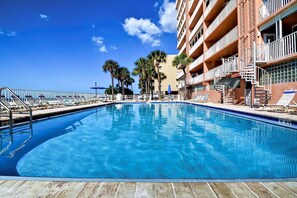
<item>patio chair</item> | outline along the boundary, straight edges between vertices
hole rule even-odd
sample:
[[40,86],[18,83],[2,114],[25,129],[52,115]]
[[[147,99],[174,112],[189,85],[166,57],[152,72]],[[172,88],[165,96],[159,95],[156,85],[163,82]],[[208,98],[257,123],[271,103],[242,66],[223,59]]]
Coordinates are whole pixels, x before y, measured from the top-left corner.
[[194,100],[194,101],[198,101],[197,102],[201,100],[203,96],[204,95],[198,94]]
[[18,95],[17,97],[13,95],[11,97],[14,103],[15,103],[19,110],[26,110],[26,107],[23,103],[19,97]]
[[56,99],[61,103],[59,104],[63,104],[65,106],[71,106],[75,104],[66,97],[67,96],[64,96],[60,97],[62,96],[56,96]]
[[277,103],[275,104],[268,104],[267,106],[271,108],[273,110],[271,111],[278,112],[289,112],[288,109],[288,108],[294,97],[297,91],[297,90],[287,90],[285,91],[284,91],[281,97]]
[[207,102],[209,97],[209,94],[204,94],[200,101],[201,102]]
[[39,104],[40,104],[47,107],[49,106],[51,107],[55,107],[56,105],[56,107],[61,105],[61,103],[57,100],[48,100],[45,96],[41,94],[39,97]]
[[2,103],[3,101],[4,105],[13,110],[18,108],[18,106],[12,104],[8,101],[4,95],[2,95],[1,94],[0,99]]
[[79,102],[75,97],[71,96],[68,96],[68,97],[70,100],[71,101],[75,104],[80,104],[80,100]]
[[31,95],[27,95],[25,96],[27,104],[31,107],[33,108],[37,108],[42,106],[42,104],[36,102],[32,96]]

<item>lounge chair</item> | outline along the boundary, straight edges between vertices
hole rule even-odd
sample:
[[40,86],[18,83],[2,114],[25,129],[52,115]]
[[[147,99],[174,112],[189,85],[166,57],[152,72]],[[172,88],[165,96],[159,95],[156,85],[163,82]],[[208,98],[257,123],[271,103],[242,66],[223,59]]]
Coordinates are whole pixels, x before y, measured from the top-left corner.
[[279,100],[276,104],[268,104],[267,107],[269,107],[273,110],[271,111],[278,112],[289,112],[288,109],[288,108],[294,97],[297,91],[297,90],[288,90],[284,91],[284,92]]
[[39,104],[43,105],[41,106],[47,106],[45,107],[52,106],[50,107],[59,106],[62,104],[57,100],[48,100],[44,95],[40,95],[39,98]]
[[42,107],[43,105],[39,103],[37,103],[31,95],[26,95],[28,96],[25,96],[27,104],[31,107],[34,108]]
[[15,103],[19,110],[25,110],[26,108],[26,107],[20,98],[13,95],[11,97],[14,103]]
[[199,96],[198,94],[194,100],[194,101],[198,101],[196,102],[200,101],[203,96],[204,95],[199,94]]
[[70,101],[66,96],[60,97],[62,96],[56,96],[56,98],[60,103],[61,104],[62,104],[66,106],[70,106],[74,105],[72,101]]
[[209,94],[199,94],[195,99],[196,102],[203,102],[201,103],[206,102],[208,101],[208,98]]
[[80,104],[80,100],[79,102],[75,97],[71,96],[68,96],[68,97],[70,100],[71,101],[75,104]]
[[6,99],[4,95],[1,95],[0,99],[3,104],[4,102],[4,105],[13,110],[17,109],[19,107],[17,106],[12,104]]

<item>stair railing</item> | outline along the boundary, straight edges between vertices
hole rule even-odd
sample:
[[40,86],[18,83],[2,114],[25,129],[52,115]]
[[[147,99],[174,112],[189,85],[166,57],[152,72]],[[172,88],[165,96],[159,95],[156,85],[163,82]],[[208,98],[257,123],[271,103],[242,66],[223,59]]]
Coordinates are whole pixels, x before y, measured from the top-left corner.
[[6,108],[6,111],[8,111],[9,121],[9,125],[10,133],[12,131],[13,121],[12,115],[12,111],[7,105],[6,107],[6,103],[5,105],[0,99],[0,113],[2,113],[2,108],[3,106],[5,110]]
[[[23,101],[9,88],[7,87],[4,87],[0,88],[0,95],[2,95],[2,91],[6,90],[8,92],[12,95],[15,96],[16,99],[20,101],[23,105],[29,112],[29,123],[31,127],[32,125],[32,109]],[[12,112],[10,108],[7,105],[6,107]],[[12,123],[11,121],[10,123]]]

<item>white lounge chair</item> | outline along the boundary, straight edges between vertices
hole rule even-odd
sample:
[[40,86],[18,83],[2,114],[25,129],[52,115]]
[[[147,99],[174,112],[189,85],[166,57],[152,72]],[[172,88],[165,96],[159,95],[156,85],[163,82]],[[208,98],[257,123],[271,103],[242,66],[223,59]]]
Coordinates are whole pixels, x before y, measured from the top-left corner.
[[267,106],[271,108],[273,110],[271,111],[278,112],[288,112],[288,108],[294,97],[297,91],[297,90],[285,90],[283,94],[279,100],[276,104],[268,104]]

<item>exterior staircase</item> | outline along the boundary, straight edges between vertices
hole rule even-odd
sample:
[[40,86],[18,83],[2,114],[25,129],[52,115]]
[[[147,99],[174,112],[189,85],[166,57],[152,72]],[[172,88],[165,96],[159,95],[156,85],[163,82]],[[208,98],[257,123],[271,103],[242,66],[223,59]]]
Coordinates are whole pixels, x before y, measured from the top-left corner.
[[238,60],[237,56],[232,56],[228,58],[222,60],[223,63],[221,67],[219,67],[215,73],[214,84],[214,88],[219,92],[222,94],[222,102],[225,104],[233,104],[234,97],[233,96],[233,89],[228,89],[227,87],[221,79],[230,74],[234,72],[238,72],[238,67],[237,69],[238,62],[237,64]]
[[255,96],[254,105],[266,105],[271,98],[271,78],[268,72],[265,70],[261,68],[256,65],[256,46],[254,42],[254,45],[252,49],[247,49],[245,55],[244,59],[240,59],[240,74],[242,79],[245,79],[246,82],[251,82],[251,84],[255,85]]

